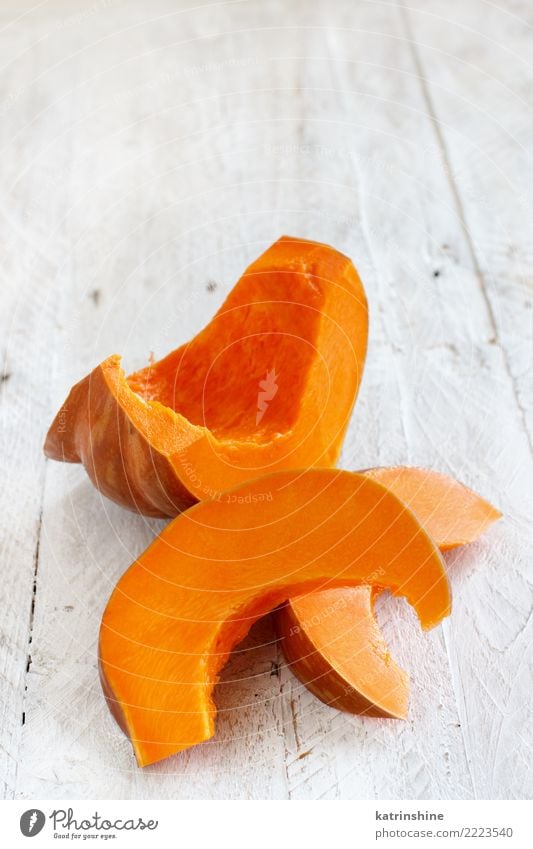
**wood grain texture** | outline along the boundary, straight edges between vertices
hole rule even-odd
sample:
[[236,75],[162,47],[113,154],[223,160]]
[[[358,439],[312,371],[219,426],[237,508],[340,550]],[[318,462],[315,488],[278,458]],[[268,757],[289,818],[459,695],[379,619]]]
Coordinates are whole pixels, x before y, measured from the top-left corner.
[[[441,2],[246,2],[230,3],[52,2],[31,11],[31,3],[2,4],[0,110],[2,245],[2,350],[9,376],[0,387],[2,435],[2,573],[0,774],[5,798],[522,798],[531,796],[531,585],[533,470],[531,163],[533,117],[528,99],[533,73],[529,57],[533,23],[529,3]],[[283,232],[329,242],[355,259],[370,298],[371,332],[366,372],[341,459],[347,469],[394,463],[422,464],[453,474],[501,507],[506,518],[477,543],[449,557],[455,611],[444,627],[422,635],[410,609],[388,598],[380,602],[379,617],[396,659],[412,674],[412,704],[407,723],[351,717],[329,709],[308,693],[285,666],[268,618],[260,622],[233,657],[216,692],[220,712],[215,740],[141,772],[103,702],[96,674],[96,642],[100,617],[114,581],[163,524],[129,514],[98,496],[78,467],[44,462],[40,447],[48,424],[71,384],[107,355],[122,352],[128,372],[182,343],[207,322],[247,263]]]

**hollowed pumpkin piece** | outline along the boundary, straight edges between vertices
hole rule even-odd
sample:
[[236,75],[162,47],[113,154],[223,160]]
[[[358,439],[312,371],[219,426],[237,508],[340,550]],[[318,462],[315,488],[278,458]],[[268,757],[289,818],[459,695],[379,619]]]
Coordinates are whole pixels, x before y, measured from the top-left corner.
[[314,589],[375,583],[409,599],[425,629],[435,626],[450,612],[450,594],[441,554],[411,511],[394,494],[370,478],[354,473],[332,470],[280,472],[246,483],[214,500],[201,502],[175,519],[120,578],[104,612],[100,635],[100,668],[104,691],[111,709],[130,738],[139,764],[146,765],[212,737],[216,710],[211,695],[220,672],[235,644],[241,641],[256,620],[288,598]]
[[360,382],[366,349],[368,325],[367,305],[363,288],[352,262],[333,247],[283,236],[248,268],[211,322],[193,340],[126,379],[117,356],[111,356],[74,387],[52,424],[45,443],[45,453],[52,459],[83,463],[93,483],[106,496],[131,509],[153,516],[173,516],[196,501],[208,498],[243,481],[275,470],[316,466],[329,467],[335,464]]
[[[332,589],[291,598],[275,615],[276,628],[285,657],[293,672],[317,697],[330,706],[353,713],[392,718],[406,718],[409,693],[408,675],[391,658],[374,613],[374,602],[379,591],[369,586],[352,588]],[[407,467],[367,469],[364,474],[383,484],[407,504],[442,551],[473,541],[502,514],[474,492],[446,475],[426,469]]]
[[409,696],[409,676],[393,660],[374,613],[374,601],[381,590],[368,586],[324,590],[291,599],[275,613],[276,627],[285,658],[291,670],[306,687],[323,702],[336,709],[369,716],[402,719],[407,715]]

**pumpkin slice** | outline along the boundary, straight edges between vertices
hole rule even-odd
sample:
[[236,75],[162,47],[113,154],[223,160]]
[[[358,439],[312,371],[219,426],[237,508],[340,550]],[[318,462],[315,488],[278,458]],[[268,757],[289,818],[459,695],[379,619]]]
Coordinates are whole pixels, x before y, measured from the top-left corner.
[[217,678],[234,645],[240,642],[257,619],[290,597],[313,589],[373,583],[406,597],[414,607],[424,629],[437,625],[450,611],[450,592],[441,554],[408,507],[378,482],[360,474],[333,470],[284,471],[248,482],[214,500],[201,502],[171,522],[119,580],[104,611],[100,635],[100,666],[103,688],[112,711],[131,740],[139,765],[146,765],[212,737],[216,710],[211,697]]
[[286,660],[291,670],[314,695],[333,708],[367,716],[403,719],[407,716],[409,697],[409,676],[393,660],[374,613],[374,600],[381,590],[368,586],[324,590],[292,599],[275,612],[276,628]]
[[93,483],[104,495],[129,508],[151,516],[174,516],[184,508],[256,476],[283,469],[335,465],[360,382],[367,344],[368,316],[364,289],[351,261],[332,247],[283,236],[248,268],[208,326],[193,339],[163,359],[126,378],[118,356],[111,356],[72,389],[48,432],[44,451],[52,459],[83,463]]
[[[353,588],[332,589],[292,598],[276,612],[276,627],[285,657],[295,675],[321,700],[332,707],[353,713],[392,718],[406,718],[409,690],[407,674],[392,660],[374,615],[374,602],[378,592],[369,585]],[[412,509],[425,529],[442,551],[473,541],[502,514],[474,492],[446,475],[426,469],[405,467],[367,469],[364,474],[385,485]]]

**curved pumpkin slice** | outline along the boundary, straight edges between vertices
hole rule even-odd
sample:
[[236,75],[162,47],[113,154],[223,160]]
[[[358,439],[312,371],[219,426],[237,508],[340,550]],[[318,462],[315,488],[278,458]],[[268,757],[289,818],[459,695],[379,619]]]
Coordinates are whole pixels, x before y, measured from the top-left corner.
[[104,612],[100,635],[100,670],[108,703],[131,740],[140,765],[146,765],[212,737],[216,710],[210,697],[220,671],[234,645],[241,640],[256,620],[291,596],[317,588],[356,585],[373,582],[409,599],[425,629],[438,624],[450,611],[450,594],[442,557],[412,512],[390,491],[364,475],[334,470],[312,470],[303,472],[281,472],[251,481],[213,500],[201,502],[175,519],[119,580]]
[[[353,713],[394,718],[405,718],[408,705],[408,676],[391,658],[375,617],[373,604],[377,593],[371,586],[322,591],[290,599],[285,606],[276,611],[276,627],[286,659],[295,675],[321,700],[332,707]],[[364,474],[383,484],[410,507],[428,533],[443,551],[471,542],[481,535],[491,523],[501,517],[501,513],[474,492],[447,475],[425,469],[405,467],[367,469]]]
[[283,469],[335,465],[360,382],[367,344],[368,316],[364,289],[349,258],[323,244],[283,237],[248,268],[208,326],[190,342],[126,379],[117,356],[110,357],[73,388],[49,430],[44,451],[52,459],[83,463],[94,485],[105,495],[128,508],[153,516],[173,516],[186,507],[261,474]]
[[352,713],[378,717],[404,719],[407,714],[409,695],[409,676],[392,659],[374,613],[374,601],[379,591],[370,586],[325,590],[294,598],[277,610],[275,616],[277,633],[282,643],[283,652],[290,669],[314,695],[331,707]]

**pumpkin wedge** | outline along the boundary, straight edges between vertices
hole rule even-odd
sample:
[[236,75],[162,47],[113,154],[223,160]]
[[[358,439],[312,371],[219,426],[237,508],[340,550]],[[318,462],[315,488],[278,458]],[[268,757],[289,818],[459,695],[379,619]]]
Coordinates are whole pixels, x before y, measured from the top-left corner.
[[[379,591],[369,586],[351,588],[331,589],[292,598],[275,613],[276,628],[286,659],[295,675],[321,700],[332,707],[353,713],[392,718],[406,718],[409,693],[408,676],[391,658],[374,613],[374,601]],[[405,467],[367,469],[364,474],[385,485],[413,510],[420,522],[442,552],[473,541],[483,533],[491,523],[501,517],[501,513],[481,497],[449,476],[426,469]]]
[[393,660],[374,613],[374,601],[381,590],[368,586],[330,589],[293,598],[275,612],[276,629],[289,668],[306,687],[323,702],[336,709],[368,716],[399,719],[406,718],[409,701],[409,676]]
[[207,499],[246,480],[281,469],[335,465],[360,382],[367,344],[368,316],[364,290],[351,260],[327,245],[283,236],[247,269],[211,322],[191,342],[126,378],[117,355],[109,357],[73,388],[48,431],[44,449],[48,458],[82,463],[95,486],[105,495],[127,508],[152,516],[172,516],[199,500]]
[[318,588],[374,584],[406,597],[413,606],[424,629],[437,625],[451,610],[450,592],[441,554],[409,508],[376,480],[355,473],[325,469],[280,472],[245,483],[213,500],[201,502],[172,521],[118,581],[102,618],[99,649],[101,678],[109,706],[131,740],[139,765],[146,765],[210,738],[214,732],[215,709],[211,693],[230,652],[257,619],[290,597]]

